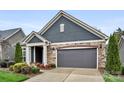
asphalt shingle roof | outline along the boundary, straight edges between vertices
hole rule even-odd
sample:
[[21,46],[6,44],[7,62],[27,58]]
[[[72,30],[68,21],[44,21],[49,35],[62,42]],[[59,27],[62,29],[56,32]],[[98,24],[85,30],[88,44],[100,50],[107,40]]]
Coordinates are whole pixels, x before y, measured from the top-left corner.
[[21,28],[14,28],[14,29],[2,30],[0,30],[0,40],[1,40],[9,36]]

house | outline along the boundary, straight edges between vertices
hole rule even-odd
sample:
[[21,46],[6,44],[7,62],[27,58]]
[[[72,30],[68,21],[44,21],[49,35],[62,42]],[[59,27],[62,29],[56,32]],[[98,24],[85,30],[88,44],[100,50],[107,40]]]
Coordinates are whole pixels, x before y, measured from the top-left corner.
[[22,30],[21,28],[13,28],[15,29],[4,30],[0,31],[0,60],[13,60],[15,55],[14,53],[16,52],[14,51],[16,43],[21,41],[25,36],[25,35]]
[[122,35],[119,42],[119,50],[120,56],[120,60],[123,66],[124,64],[124,35]]
[[84,68],[100,68],[105,66],[105,60],[106,62],[105,55],[105,44],[108,37],[105,34],[98,30],[81,21],[67,13],[63,11],[59,11],[42,29],[38,32],[31,32],[22,42],[23,53],[24,61],[25,61],[29,64],[37,62],[47,65],[46,64],[52,63],[56,64],[57,67],[65,67]]

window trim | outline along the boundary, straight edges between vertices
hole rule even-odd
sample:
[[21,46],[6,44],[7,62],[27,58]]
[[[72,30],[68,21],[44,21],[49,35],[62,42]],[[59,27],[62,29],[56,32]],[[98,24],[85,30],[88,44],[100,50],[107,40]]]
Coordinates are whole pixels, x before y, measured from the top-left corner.
[[22,48],[22,53],[23,61],[26,62],[26,48]]
[[60,32],[64,32],[64,26],[66,26],[62,23],[61,25],[60,23]]

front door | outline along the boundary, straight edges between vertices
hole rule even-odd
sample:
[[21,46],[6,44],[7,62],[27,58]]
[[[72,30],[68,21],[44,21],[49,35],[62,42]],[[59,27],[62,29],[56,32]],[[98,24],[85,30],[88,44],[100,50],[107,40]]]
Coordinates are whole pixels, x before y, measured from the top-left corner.
[[36,62],[41,63],[42,63],[43,59],[43,47],[37,46],[35,47],[36,51],[35,50],[36,54]]

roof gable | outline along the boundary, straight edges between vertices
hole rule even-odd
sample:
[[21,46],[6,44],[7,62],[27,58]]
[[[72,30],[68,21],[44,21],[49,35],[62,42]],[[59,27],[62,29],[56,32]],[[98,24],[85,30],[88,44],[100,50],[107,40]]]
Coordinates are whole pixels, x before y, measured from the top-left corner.
[[[52,43],[57,42],[66,42],[77,41],[92,40],[99,40],[103,39],[101,38],[96,35],[95,35],[92,33],[81,27],[68,19],[62,16],[62,17],[59,18],[47,31],[43,34],[41,35],[44,37],[48,40],[52,42]],[[64,32],[60,32],[60,25],[61,23],[64,24]]]
[[50,42],[37,33],[33,31],[34,32],[32,32],[21,42],[24,43],[30,43],[43,42]]
[[32,43],[43,42],[42,40],[35,36],[29,41],[28,42],[28,43]]
[[21,30],[21,28],[14,28],[16,29],[12,29],[4,30],[0,31],[0,38],[1,40],[5,40],[17,33],[17,32]]
[[62,16],[73,22],[78,25],[90,32],[94,34],[95,35],[96,35],[101,38],[103,39],[107,39],[109,37],[100,31],[96,29],[81,21],[74,17],[63,11],[61,11],[59,12],[55,15],[56,16],[52,18],[41,30],[40,32],[39,30],[39,34],[44,35],[42,34],[46,33],[47,30],[53,25],[54,25],[55,22],[59,20]]

